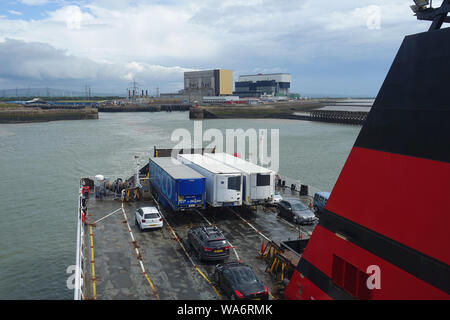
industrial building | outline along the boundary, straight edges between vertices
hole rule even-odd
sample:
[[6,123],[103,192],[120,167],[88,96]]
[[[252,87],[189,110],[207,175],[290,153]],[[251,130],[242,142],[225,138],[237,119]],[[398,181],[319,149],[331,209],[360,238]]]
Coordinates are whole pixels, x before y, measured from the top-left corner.
[[235,82],[235,91],[232,93],[241,97],[260,97],[261,95],[284,96],[288,95],[291,81],[291,75],[287,73],[278,73],[274,74],[268,74],[246,75],[239,76],[239,80]]
[[203,97],[204,96],[212,96],[231,95],[233,92],[233,88],[232,71],[230,70],[216,69],[214,70],[209,70],[185,72],[184,75],[184,88],[183,93],[186,95]]

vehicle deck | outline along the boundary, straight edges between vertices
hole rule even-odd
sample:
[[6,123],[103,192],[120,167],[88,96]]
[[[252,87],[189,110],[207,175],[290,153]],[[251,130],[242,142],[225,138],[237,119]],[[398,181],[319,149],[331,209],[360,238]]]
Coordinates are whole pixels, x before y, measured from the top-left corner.
[[[110,197],[99,200],[91,193],[87,205],[88,210],[87,219],[88,225],[84,226],[84,250],[83,255],[84,271],[84,299],[118,300],[135,299],[175,299],[198,300],[227,299],[218,288],[214,287],[213,278],[216,262],[199,262],[186,243],[188,229],[192,227],[213,224],[218,226],[232,246],[230,257],[227,262],[239,260],[251,266],[260,280],[267,285],[272,299],[281,298],[279,292],[281,286],[265,271],[267,263],[258,256],[263,240],[267,246],[268,238],[279,244],[280,241],[298,239],[300,235],[307,239],[315,226],[296,226],[277,217],[275,209],[258,207],[256,212],[238,212],[234,209],[223,209],[183,212],[178,213],[160,208],[165,219],[163,228],[141,232],[136,225],[134,214],[137,208],[156,204],[152,201],[140,201],[123,203]],[[286,188],[282,194],[284,198],[300,197]]]

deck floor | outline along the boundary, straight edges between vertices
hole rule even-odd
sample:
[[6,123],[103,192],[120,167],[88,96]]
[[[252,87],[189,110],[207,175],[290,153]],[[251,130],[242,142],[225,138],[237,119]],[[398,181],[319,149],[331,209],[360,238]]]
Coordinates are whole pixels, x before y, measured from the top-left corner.
[[[93,193],[88,201],[88,223],[96,223],[92,227],[92,234],[94,258],[94,264],[91,263],[90,226],[85,226],[85,250],[84,254],[85,276],[85,298],[93,300],[95,287],[95,298],[103,300],[150,299],[166,299],[205,300],[220,299],[213,287],[193,265],[166,223],[162,229],[140,231],[135,222],[134,213],[137,208],[155,204],[151,201],[142,201],[123,204],[108,197],[102,200],[95,199]],[[228,261],[240,260],[251,266],[259,279],[265,283],[274,297],[279,298],[280,285],[265,271],[266,263],[257,257],[263,240],[267,242],[255,229],[274,242],[297,239],[301,233],[303,238],[307,238],[315,226],[296,226],[277,217],[275,210],[258,207],[257,212],[245,213],[227,209],[184,212],[177,213],[163,209],[163,215],[178,236],[195,265],[212,282],[216,263],[199,262],[189,249],[186,240],[189,227],[216,224],[234,247]],[[132,237],[136,240],[142,263],[148,277],[143,274]],[[299,198],[298,193],[288,190],[282,194],[284,198]],[[91,280],[93,265],[95,269],[95,280]],[[129,224],[132,236],[128,228]]]

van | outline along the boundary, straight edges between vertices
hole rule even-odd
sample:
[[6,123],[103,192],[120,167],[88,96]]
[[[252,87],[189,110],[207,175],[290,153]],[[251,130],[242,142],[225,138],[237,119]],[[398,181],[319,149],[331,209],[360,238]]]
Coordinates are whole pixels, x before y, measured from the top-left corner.
[[324,208],[328,199],[330,195],[330,193],[328,192],[318,192],[314,195],[313,208],[313,209],[316,214]]

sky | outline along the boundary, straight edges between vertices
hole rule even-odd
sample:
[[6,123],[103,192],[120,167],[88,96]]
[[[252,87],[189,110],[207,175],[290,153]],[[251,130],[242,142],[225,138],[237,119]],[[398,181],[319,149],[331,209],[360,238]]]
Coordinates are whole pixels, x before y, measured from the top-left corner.
[[93,92],[119,94],[125,94],[134,78],[142,89],[147,89],[153,95],[158,87],[160,92],[176,92],[183,88],[183,71],[224,68],[232,70],[234,81],[243,74],[288,72],[292,75],[291,91],[307,96],[312,95],[375,96],[379,89],[405,35],[427,31],[430,22],[417,21],[409,7],[413,0],[342,0],[338,1],[320,0],[147,0],[54,0],[1,0],[0,5],[0,89],[47,87],[83,91],[87,83]]

